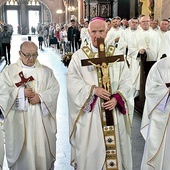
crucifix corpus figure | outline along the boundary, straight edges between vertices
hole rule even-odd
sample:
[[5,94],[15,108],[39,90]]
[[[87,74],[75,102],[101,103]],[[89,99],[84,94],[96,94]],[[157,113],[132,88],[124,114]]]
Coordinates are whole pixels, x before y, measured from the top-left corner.
[[[102,84],[104,87],[104,89],[107,89],[105,90],[110,91],[110,83],[109,70],[109,66],[106,62],[102,62],[101,66],[99,65],[97,65],[93,63],[90,61],[88,62],[90,63],[96,67],[101,69],[102,73]],[[119,58],[115,61],[115,62],[119,61]]]
[[104,41],[107,33],[107,28],[106,23],[101,17],[96,17],[90,21],[88,29],[91,39],[91,43],[74,53],[68,69],[67,81],[69,114],[70,132],[70,141],[72,149],[71,159],[72,165],[76,168],[86,170],[92,169],[103,170],[132,170],[131,142],[130,138],[131,130],[131,119],[130,115],[132,106],[130,102],[133,97],[131,91],[131,80],[130,71],[125,61],[123,55],[114,55],[114,47],[108,44],[106,49]]
[[106,62],[103,62],[100,67],[100,65],[97,65],[93,63],[90,61],[88,62],[90,63],[96,67],[101,69],[103,77],[102,75],[102,83],[104,87],[104,89],[107,89],[105,90],[110,91],[110,84],[109,71],[109,67]]

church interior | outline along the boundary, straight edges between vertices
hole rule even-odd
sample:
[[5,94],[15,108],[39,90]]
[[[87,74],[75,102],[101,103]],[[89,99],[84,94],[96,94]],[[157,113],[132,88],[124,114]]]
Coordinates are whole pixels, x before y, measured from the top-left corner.
[[[107,19],[111,20],[118,17],[122,20],[129,20],[133,18],[137,18],[142,15],[149,16],[151,19],[159,22],[165,19],[170,23],[170,5],[169,0],[156,0],[158,1],[150,0],[0,0],[0,25],[11,25],[13,28],[13,32],[11,42],[11,64],[15,62],[18,58],[19,44],[24,41],[30,40],[37,44],[39,57],[40,62],[52,68],[57,79],[61,87],[58,101],[57,120],[57,139],[56,143],[57,147],[56,152],[56,160],[54,169],[61,170],[73,170],[70,164],[70,158],[71,156],[70,151],[69,130],[68,109],[64,103],[68,103],[66,87],[66,77],[69,63],[63,63],[63,56],[69,57],[70,62],[72,54],[76,51],[71,51],[71,46],[69,53],[66,46],[59,42],[53,44],[49,39],[40,46],[38,37],[39,32],[38,31],[41,25],[48,25],[50,29],[50,24],[54,24],[55,32],[58,28],[62,30],[65,25],[69,27],[71,24],[71,20],[76,21],[80,26],[85,27],[85,21],[89,21],[95,17],[101,17],[106,21]],[[144,146],[144,140],[140,134],[141,122],[145,99],[145,82],[149,70],[155,62],[151,61],[147,62],[143,60],[140,63],[142,75],[140,81],[141,91],[135,99],[135,108],[132,127],[132,140],[133,170],[138,170],[140,168]],[[4,55],[0,56],[0,72],[10,64],[5,63]],[[1,168],[4,170],[8,170],[7,159],[4,157],[4,162]],[[3,119],[1,108],[0,111],[0,126],[3,125]],[[169,31],[170,29],[170,24],[169,25]]]
[[[60,25],[69,24],[71,18],[75,18],[80,23],[82,18],[90,20],[92,18],[96,16],[100,16],[104,18],[112,18],[116,16],[129,19],[133,17],[137,17],[142,14],[147,15],[153,16],[153,13],[155,19],[161,20],[162,18],[166,18],[170,16],[168,8],[169,4],[168,1],[158,0],[160,1],[143,0],[109,0],[105,1],[101,0],[6,0],[0,0],[0,22],[9,24],[11,16],[15,12],[16,17],[15,22],[15,26],[19,26],[28,29],[34,24],[34,20],[40,24],[44,24],[52,22],[58,23]],[[33,14],[35,18],[33,19],[29,13],[33,12],[33,11],[37,13]],[[12,14],[8,13],[10,11],[14,12]],[[27,34],[24,30],[22,34]]]

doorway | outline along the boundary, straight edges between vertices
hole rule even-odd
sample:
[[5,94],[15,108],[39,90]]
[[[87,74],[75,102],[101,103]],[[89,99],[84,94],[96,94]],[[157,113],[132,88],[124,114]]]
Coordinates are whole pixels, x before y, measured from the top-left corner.
[[17,28],[19,24],[18,23],[18,11],[16,10],[7,10],[7,24],[9,24],[13,26],[13,34],[17,34],[17,29],[19,28]]
[[31,28],[34,27],[36,30],[36,35],[37,33],[37,29],[39,22],[39,11],[37,10],[29,10],[28,14],[29,18],[29,34],[32,34]]

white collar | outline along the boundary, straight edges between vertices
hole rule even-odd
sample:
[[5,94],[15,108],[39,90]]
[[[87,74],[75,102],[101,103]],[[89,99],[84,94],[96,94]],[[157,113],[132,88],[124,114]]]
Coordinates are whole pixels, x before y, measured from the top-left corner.
[[90,45],[92,51],[94,52],[98,52],[98,48],[94,47],[92,43]]
[[21,59],[21,64],[22,68],[35,68],[35,64],[32,66],[28,66],[24,65],[24,64]]

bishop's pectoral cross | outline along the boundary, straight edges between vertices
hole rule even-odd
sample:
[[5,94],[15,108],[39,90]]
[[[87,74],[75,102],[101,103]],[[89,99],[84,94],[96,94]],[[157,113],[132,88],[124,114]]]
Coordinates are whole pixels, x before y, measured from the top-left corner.
[[22,70],[19,74],[19,75],[21,79],[21,81],[17,83],[14,84],[18,87],[23,85],[26,86],[28,82],[32,81],[35,79],[31,76],[27,78],[25,78],[23,73]]
[[[98,38],[97,43],[98,41],[98,58],[93,58],[81,60],[82,67],[83,66],[87,66],[92,65],[96,66],[97,69],[99,86],[104,88],[110,92],[111,93],[110,83],[109,70],[108,66],[109,64],[110,63],[122,61],[124,61],[124,56],[122,55],[112,55],[106,56],[104,40],[103,38]],[[103,131],[105,139],[106,149],[106,170],[118,170],[118,161],[117,156],[116,141],[116,137],[114,123],[113,110],[105,110],[102,106],[101,108],[102,121],[103,127]],[[103,99],[101,99],[101,102],[103,102]],[[108,70],[103,70],[106,69]]]

